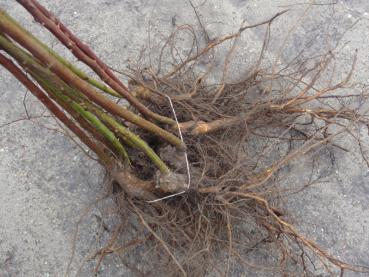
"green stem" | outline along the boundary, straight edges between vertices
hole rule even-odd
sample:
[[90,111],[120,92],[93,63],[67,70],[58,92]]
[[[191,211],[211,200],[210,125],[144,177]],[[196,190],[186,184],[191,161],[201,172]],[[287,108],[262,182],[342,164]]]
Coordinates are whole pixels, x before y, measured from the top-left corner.
[[74,121],[65,114],[65,111],[61,110],[49,97],[48,95],[32,82],[24,72],[14,64],[11,60],[0,54],[0,64],[3,66],[21,82],[38,100],[42,102],[49,111],[58,119],[63,123],[88,147],[97,155],[101,164],[109,168],[115,163],[113,157],[107,153],[105,145],[103,145],[93,139],[89,137],[85,129],[80,128]]
[[140,149],[146,154],[153,163],[157,166],[161,173],[166,174],[170,172],[169,168],[167,166],[149,145],[137,135],[132,132],[127,128],[121,124],[113,117],[103,111],[93,104],[82,94],[72,88],[68,86],[64,86],[65,90],[64,92],[75,101],[81,104],[81,106],[92,112],[112,130],[119,135],[124,139],[125,143],[131,147]]
[[113,132],[104,124],[94,114],[87,110],[82,107],[82,105],[78,104],[59,91],[63,89],[56,87],[53,83],[46,79],[43,75],[39,75],[38,73],[32,72],[32,75],[43,88],[54,95],[59,101],[63,102],[72,108],[76,112],[79,114],[87,121],[96,128],[98,132],[102,134],[112,145],[118,154],[119,158],[123,158],[124,161],[129,162],[129,157],[126,151],[123,146]]
[[157,166],[161,173],[166,174],[170,172],[169,168],[167,166],[149,145],[137,135],[132,132],[118,122],[111,116],[100,109],[95,105],[90,102],[84,95],[72,88],[68,86],[60,80],[56,80],[50,76],[48,81],[54,80],[55,84],[54,87],[63,87],[63,92],[67,94],[73,100],[81,105],[86,110],[91,111],[103,122],[113,130],[119,136],[121,136],[125,143],[131,147],[139,149],[145,153],[153,163]]
[[39,22],[47,29],[57,37],[61,43],[69,49],[79,60],[87,65],[108,85],[123,97],[145,117],[153,119],[161,123],[174,125],[177,123],[173,119],[157,114],[149,109],[139,101],[136,97],[131,94],[128,90],[103,62],[98,58],[88,46],[84,44],[61,22],[41,5],[37,1],[29,0],[16,0],[34,16],[35,20]]
[[112,129],[116,133],[122,137],[129,146],[142,150],[164,175],[170,172],[169,168],[165,164],[146,142],[119,123],[112,117],[91,103],[85,95],[70,87],[49,70],[43,67],[29,54],[4,38],[0,34],[0,45],[7,45],[6,49],[10,48],[10,44],[12,44],[12,56],[30,73],[45,90],[51,93],[56,97],[58,102],[62,102],[63,107],[70,107],[79,114],[92,125],[112,144],[120,156],[128,160],[128,155],[112,131],[101,122],[102,121]]
[[68,68],[46,50],[39,43],[35,43],[33,39],[21,28],[14,24],[5,16],[5,12],[0,9],[0,31],[10,37],[26,49],[44,65],[70,86],[85,94],[89,99],[111,113],[123,118],[132,123],[171,143],[181,149],[185,149],[185,145],[178,137],[136,114],[115,103],[97,91],[89,84],[77,76]]
[[100,133],[109,141],[116,151],[119,157],[128,162],[129,160],[128,155],[123,146],[113,132],[110,131],[95,115],[90,112],[85,110],[81,105],[73,101],[62,93],[65,87],[65,83],[53,83],[52,81],[57,78],[56,76],[47,69],[43,68],[35,59],[26,52],[15,45],[0,34],[0,46],[14,58],[15,58],[22,67],[33,76],[42,87],[48,92],[53,94],[57,99],[73,109],[73,110],[79,114],[95,128]]
[[37,43],[41,46],[52,55],[59,61],[67,67],[80,78],[86,81],[95,87],[106,93],[115,97],[121,98],[123,97],[112,89],[95,79],[90,77],[87,75],[81,70],[65,59],[53,50],[46,45],[40,41],[16,22],[16,21],[4,12],[3,13],[0,9],[0,16],[5,18],[13,24],[18,28],[22,29],[33,41],[33,43]]
[[125,127],[119,123],[112,117],[100,110],[90,105],[89,107],[102,121],[113,129],[131,144],[135,147],[143,151],[158,168],[162,174],[168,174],[170,171],[168,167],[148,144],[138,136],[130,131]]

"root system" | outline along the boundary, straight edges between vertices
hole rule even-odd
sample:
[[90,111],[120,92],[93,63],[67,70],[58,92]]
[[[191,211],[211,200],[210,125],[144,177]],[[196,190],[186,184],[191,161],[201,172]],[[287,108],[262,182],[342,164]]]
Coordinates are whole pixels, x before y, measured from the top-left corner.
[[[32,61],[26,54],[14,50],[11,40],[22,42],[0,21],[1,46],[40,86],[36,88],[32,87],[32,81],[1,53],[0,62],[32,91],[39,92],[39,99],[44,99],[44,104],[88,146],[106,169],[111,179],[111,197],[115,200],[116,209],[109,212],[117,221],[108,244],[87,258],[97,260],[95,271],[98,272],[102,259],[108,255],[116,255],[122,258],[135,274],[152,276],[201,276],[210,275],[229,276],[241,269],[273,272],[285,276],[312,276],[318,268],[335,275],[347,271],[368,272],[368,268],[349,264],[339,260],[306,237],[292,224],[283,204],[291,194],[300,192],[320,180],[316,173],[313,152],[336,148],[340,151],[347,151],[339,142],[338,137],[353,136],[361,148],[361,142],[352,130],[358,126],[367,126],[368,116],[365,106],[367,95],[364,89],[354,94],[358,89],[351,81],[356,62],[356,52],[352,53],[351,68],[337,82],[336,61],[339,45],[323,54],[305,59],[301,53],[285,65],[267,59],[271,24],[287,11],[282,11],[269,19],[257,24],[241,26],[236,33],[210,40],[207,35],[201,35],[190,25],[179,26],[162,45],[153,65],[138,63],[123,71],[110,68],[101,61],[58,21],[34,1],[19,1],[40,22],[47,28],[82,61],[89,65],[108,86],[97,84],[58,57],[55,63],[53,56],[35,48],[27,48],[37,59]],[[238,42],[244,31],[261,26],[265,29],[265,37],[258,56],[244,72],[233,78],[232,57],[238,50]],[[290,184],[288,167],[303,158],[312,161],[306,178],[302,176],[299,184]],[[91,90],[91,86],[128,101],[130,105],[127,109]],[[54,62],[49,67],[58,76],[48,83],[42,80],[51,73],[44,70],[43,63]],[[190,47],[183,51],[176,41],[181,35],[189,37]],[[114,75],[113,70],[130,79],[128,88]],[[127,262],[140,256],[143,261],[140,266],[132,266]],[[225,55],[217,58],[218,48],[231,45]],[[258,252],[262,259],[252,260],[249,252]],[[63,87],[64,97],[56,87]]]

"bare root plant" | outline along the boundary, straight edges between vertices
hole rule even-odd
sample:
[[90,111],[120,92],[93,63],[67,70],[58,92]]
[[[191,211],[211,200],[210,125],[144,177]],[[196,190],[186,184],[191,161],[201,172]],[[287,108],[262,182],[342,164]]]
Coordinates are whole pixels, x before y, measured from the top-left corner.
[[[363,108],[368,96],[363,89],[359,94],[351,94],[351,77],[355,69],[356,53],[353,53],[351,68],[340,81],[336,81],[336,48],[315,57],[303,58],[299,55],[287,64],[267,63],[265,58],[269,44],[270,26],[284,11],[260,23],[241,27],[236,33],[205,41],[205,47],[191,25],[179,26],[162,45],[155,63],[148,66],[140,64],[132,65],[129,70],[121,71],[110,68],[48,11],[34,0],[18,0],[28,11],[81,61],[93,69],[102,81],[91,78],[28,33],[2,10],[0,14],[0,63],[31,91],[93,154],[106,169],[112,181],[112,196],[117,207],[112,213],[121,218],[107,245],[87,258],[96,260],[96,273],[104,257],[115,254],[123,259],[140,254],[145,262],[143,266],[135,266],[134,272],[144,275],[203,276],[211,272],[220,276],[231,275],[236,267],[277,272],[286,276],[297,275],[310,276],[318,266],[332,275],[339,271],[342,276],[345,271],[368,272],[368,268],[348,264],[336,258],[299,232],[292,224],[281,204],[290,194],[299,192],[320,180],[313,175],[314,166],[307,181],[289,187],[287,180],[290,173],[285,167],[302,157],[311,157],[311,153],[328,146],[345,150],[335,139],[342,136],[354,136],[353,126],[368,126],[368,114]],[[245,30],[265,26],[265,39],[255,63],[237,80],[229,81],[232,55],[237,51],[237,41]],[[223,61],[221,77],[216,81],[210,79],[219,67],[215,62],[216,49],[227,43],[232,44]],[[248,253],[264,248],[279,262],[252,262],[248,260]],[[190,48],[183,52],[177,44],[177,38],[183,34],[190,35]],[[114,70],[130,79],[128,88],[113,74]],[[116,103],[113,98],[128,100],[128,107]],[[350,105],[352,98],[357,105]]]

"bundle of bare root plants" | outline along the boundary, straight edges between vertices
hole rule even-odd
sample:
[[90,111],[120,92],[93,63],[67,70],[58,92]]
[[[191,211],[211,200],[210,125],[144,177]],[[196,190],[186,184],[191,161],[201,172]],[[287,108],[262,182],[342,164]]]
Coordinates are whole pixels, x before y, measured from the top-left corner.
[[[314,242],[301,234],[290,222],[280,202],[288,201],[288,195],[302,190],[318,180],[311,178],[305,183],[290,187],[284,184],[289,172],[283,169],[293,161],[324,147],[342,148],[334,139],[340,136],[352,134],[351,127],[368,124],[368,115],[350,107],[346,99],[354,99],[363,104],[366,99],[364,93],[350,94],[350,79],[355,67],[356,53],[353,53],[351,70],[339,82],[335,82],[335,48],[323,55],[302,59],[298,56],[287,64],[262,66],[268,46],[271,25],[284,11],[256,25],[243,26],[235,33],[207,41],[202,48],[193,27],[186,25],[178,27],[163,45],[156,64],[148,67],[132,67],[124,72],[116,72],[102,61],[61,22],[35,0],[17,0],[34,18],[34,19],[53,34],[80,61],[94,71],[99,78],[90,76],[62,57],[27,31],[4,11],[0,9],[0,64],[16,78],[61,122],[72,132],[84,152],[104,167],[112,181],[112,194],[120,220],[107,245],[90,257],[96,259],[95,272],[106,255],[118,255],[124,258],[145,251],[144,265],[136,266],[137,274],[176,276],[232,275],[235,269],[262,270],[288,276],[295,275],[312,276],[316,268],[324,269],[327,273],[343,275],[346,271],[367,272],[367,268],[348,264],[327,253]],[[260,50],[260,56],[239,81],[226,82],[230,64],[229,59],[237,48],[236,41],[244,31],[259,26],[265,27],[265,40]],[[215,67],[214,56],[219,45],[231,42],[232,46],[224,59],[222,76],[218,82],[209,80]],[[266,258],[257,263],[248,261],[249,252],[265,247],[277,262],[270,264]],[[183,32],[192,35],[191,51],[180,52],[176,46],[176,37]],[[128,87],[119,80],[117,73],[123,74],[130,79]]]

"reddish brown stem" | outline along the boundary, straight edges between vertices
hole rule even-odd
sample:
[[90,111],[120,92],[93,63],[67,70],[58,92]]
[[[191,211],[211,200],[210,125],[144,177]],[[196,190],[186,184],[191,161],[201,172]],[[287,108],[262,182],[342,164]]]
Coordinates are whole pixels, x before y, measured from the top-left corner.
[[78,90],[87,96],[91,100],[113,114],[117,115],[138,126],[166,140],[179,148],[184,148],[184,145],[180,139],[174,135],[145,119],[117,104],[94,89],[86,82],[80,78],[71,71],[46,49],[24,30],[19,26],[13,23],[8,17],[5,12],[0,10],[0,30],[16,41],[26,49],[43,64],[47,66],[54,73],[70,86]]
[[22,83],[40,102],[42,102],[49,111],[66,126],[87,146],[98,156],[103,165],[108,165],[112,164],[112,160],[110,156],[104,152],[104,146],[103,146],[95,142],[89,138],[87,134],[64,113],[53,101],[49,99],[48,95],[37,86],[9,59],[0,53],[0,64],[6,69]]
[[29,13],[33,15],[34,19],[45,27],[58,38],[60,42],[68,48],[74,55],[74,56],[94,70],[97,75],[113,89],[126,99],[130,104],[136,108],[139,112],[145,116],[166,124],[174,125],[177,123],[170,118],[165,117],[155,113],[150,110],[135,98],[113,73],[111,71],[106,64],[99,59],[88,46],[83,43],[62,23],[55,16],[36,1],[34,0],[17,0]]
[[[95,61],[98,66],[102,68],[104,72],[124,89],[128,91],[127,87],[116,77],[105,63],[85,44],[68,29],[57,17],[36,1],[30,0],[16,0],[24,7],[34,16],[35,20],[41,24],[45,24],[45,28],[46,27],[67,47],[71,49],[68,43],[69,42],[77,46],[79,50],[83,52],[84,55]],[[52,21],[64,35],[64,36],[58,32],[55,32],[54,28],[50,29],[50,25],[46,25],[46,23],[43,19],[42,14],[48,19]],[[68,41],[60,39],[64,37],[65,35],[68,39]],[[79,55],[75,57],[80,58]]]

